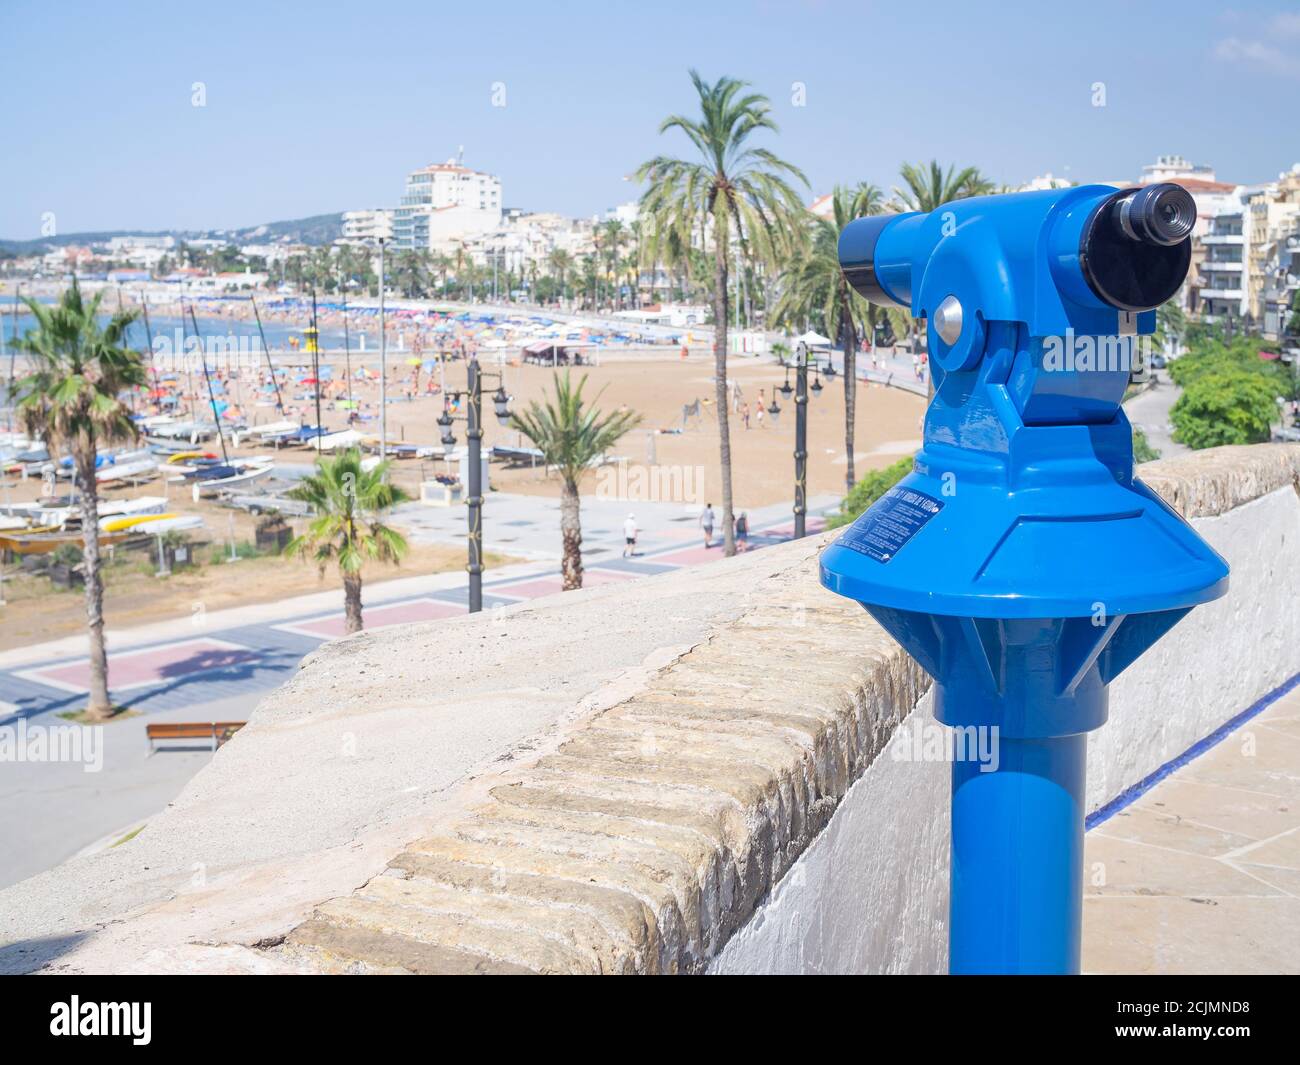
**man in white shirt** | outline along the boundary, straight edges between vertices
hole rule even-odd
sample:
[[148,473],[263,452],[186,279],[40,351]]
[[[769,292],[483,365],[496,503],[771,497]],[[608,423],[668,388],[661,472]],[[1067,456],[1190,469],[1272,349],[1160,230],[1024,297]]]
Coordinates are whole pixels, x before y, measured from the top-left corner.
[[638,533],[638,529],[634,514],[629,513],[624,523],[625,542],[625,548],[623,553],[623,557],[627,558],[635,555],[635,550]]

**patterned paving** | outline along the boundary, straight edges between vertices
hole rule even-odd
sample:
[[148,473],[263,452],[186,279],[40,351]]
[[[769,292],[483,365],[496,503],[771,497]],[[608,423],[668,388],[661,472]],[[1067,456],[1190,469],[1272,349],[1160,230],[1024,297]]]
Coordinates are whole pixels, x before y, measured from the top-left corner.
[[[112,693],[128,693],[132,708],[146,713],[258,694],[284,682],[296,669],[302,657],[324,641],[344,635],[345,619],[341,610],[219,630],[109,654]],[[0,673],[5,708],[25,717],[76,709],[83,704],[90,676],[87,658],[54,660],[36,667]],[[628,559],[607,547],[589,552],[602,557],[584,568],[584,585],[593,587],[666,572],[723,557],[720,542],[705,550],[697,529],[674,530],[665,547]],[[468,589],[463,586],[364,607],[366,629],[459,616],[467,611]],[[552,575],[518,577],[484,582],[484,608],[489,609],[560,592],[562,584],[558,571]],[[751,549],[786,540],[793,534],[788,522],[782,527],[754,532]],[[810,517],[809,532],[822,528],[824,521]],[[673,542],[696,541],[691,547],[673,546]]]
[[[159,647],[124,652],[110,656],[114,690],[127,690],[161,683],[193,673],[220,670],[254,661],[261,656],[251,648],[227,641],[207,637],[180,641]],[[62,691],[83,694],[89,690],[90,666],[87,657],[54,666],[22,671],[19,675]]]
[[[366,608],[363,613],[367,628],[380,628],[393,625],[436,620],[465,613],[466,607],[430,598],[419,598],[405,601]],[[346,631],[346,616],[343,610],[306,620],[275,625],[276,629],[318,639],[333,639],[343,636]]]

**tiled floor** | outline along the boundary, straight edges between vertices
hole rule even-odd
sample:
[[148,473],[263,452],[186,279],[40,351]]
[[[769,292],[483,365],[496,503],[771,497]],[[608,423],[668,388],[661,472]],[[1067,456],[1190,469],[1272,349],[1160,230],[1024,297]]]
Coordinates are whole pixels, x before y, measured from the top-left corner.
[[1175,772],[1130,806],[1088,833],[1086,840],[1083,969],[1095,973],[1300,973],[1300,688],[1296,688],[1199,757]]

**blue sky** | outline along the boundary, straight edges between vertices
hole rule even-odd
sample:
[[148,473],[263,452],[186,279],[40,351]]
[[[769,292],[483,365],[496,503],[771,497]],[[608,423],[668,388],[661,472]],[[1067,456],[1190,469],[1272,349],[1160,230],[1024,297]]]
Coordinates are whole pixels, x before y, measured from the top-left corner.
[[[0,238],[36,238],[44,212],[54,212],[59,230],[229,227],[398,201],[404,172],[464,150],[466,164],[501,175],[507,205],[586,216],[637,195],[626,176],[655,152],[686,150],[681,136],[656,134],[664,115],[693,106],[687,68],[745,78],[771,97],[781,132],[771,146],[805,170],[816,193],[838,182],[895,183],[900,161],[930,159],[975,164],[999,181],[1018,182],[1046,171],[1079,179],[1135,177],[1142,164],[1167,151],[1213,165],[1225,181],[1265,181],[1300,159],[1300,6],[1286,0],[1225,6],[1201,0],[1091,3],[705,0],[640,3],[333,3],[61,3],[4,1],[0,8],[0,99],[4,100]],[[206,107],[191,106],[193,83],[206,87]],[[806,106],[792,105],[794,82],[806,86]],[[506,107],[493,107],[493,83],[504,84]],[[1105,84],[1105,107],[1092,106],[1096,82]]]

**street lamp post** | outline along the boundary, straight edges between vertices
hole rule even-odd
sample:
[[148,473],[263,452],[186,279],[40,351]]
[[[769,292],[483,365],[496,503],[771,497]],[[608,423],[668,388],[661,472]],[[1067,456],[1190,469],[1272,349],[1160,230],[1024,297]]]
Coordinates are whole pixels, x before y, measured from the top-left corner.
[[[794,391],[796,411],[794,459],[795,463],[794,522],[794,538],[803,538],[806,534],[807,494],[807,442],[809,387],[808,377],[809,353],[806,343],[800,342],[797,346],[794,358],[796,377]],[[787,368],[787,380],[780,390],[788,399],[791,392]],[[822,389],[819,376],[813,381],[812,392],[819,395]]]
[[441,440],[445,454],[450,455],[456,443],[451,427],[454,420],[449,411],[450,401],[465,397],[468,401],[465,419],[467,426],[467,459],[469,466],[467,474],[467,571],[469,575],[468,608],[470,613],[481,612],[482,606],[483,544],[482,529],[482,510],[484,486],[482,482],[482,382],[484,377],[494,377],[499,384],[493,397],[495,413],[500,425],[506,426],[510,420],[509,400],[500,374],[483,373],[475,356],[470,356],[467,369],[467,390],[444,394],[444,411],[437,421],[442,430]]
[[385,257],[384,253],[386,238],[383,234],[378,237],[379,253],[379,314],[381,377],[380,398],[381,402],[380,425],[380,454],[381,460],[386,457],[387,432],[386,427],[387,404],[386,399],[386,339],[385,316]]

